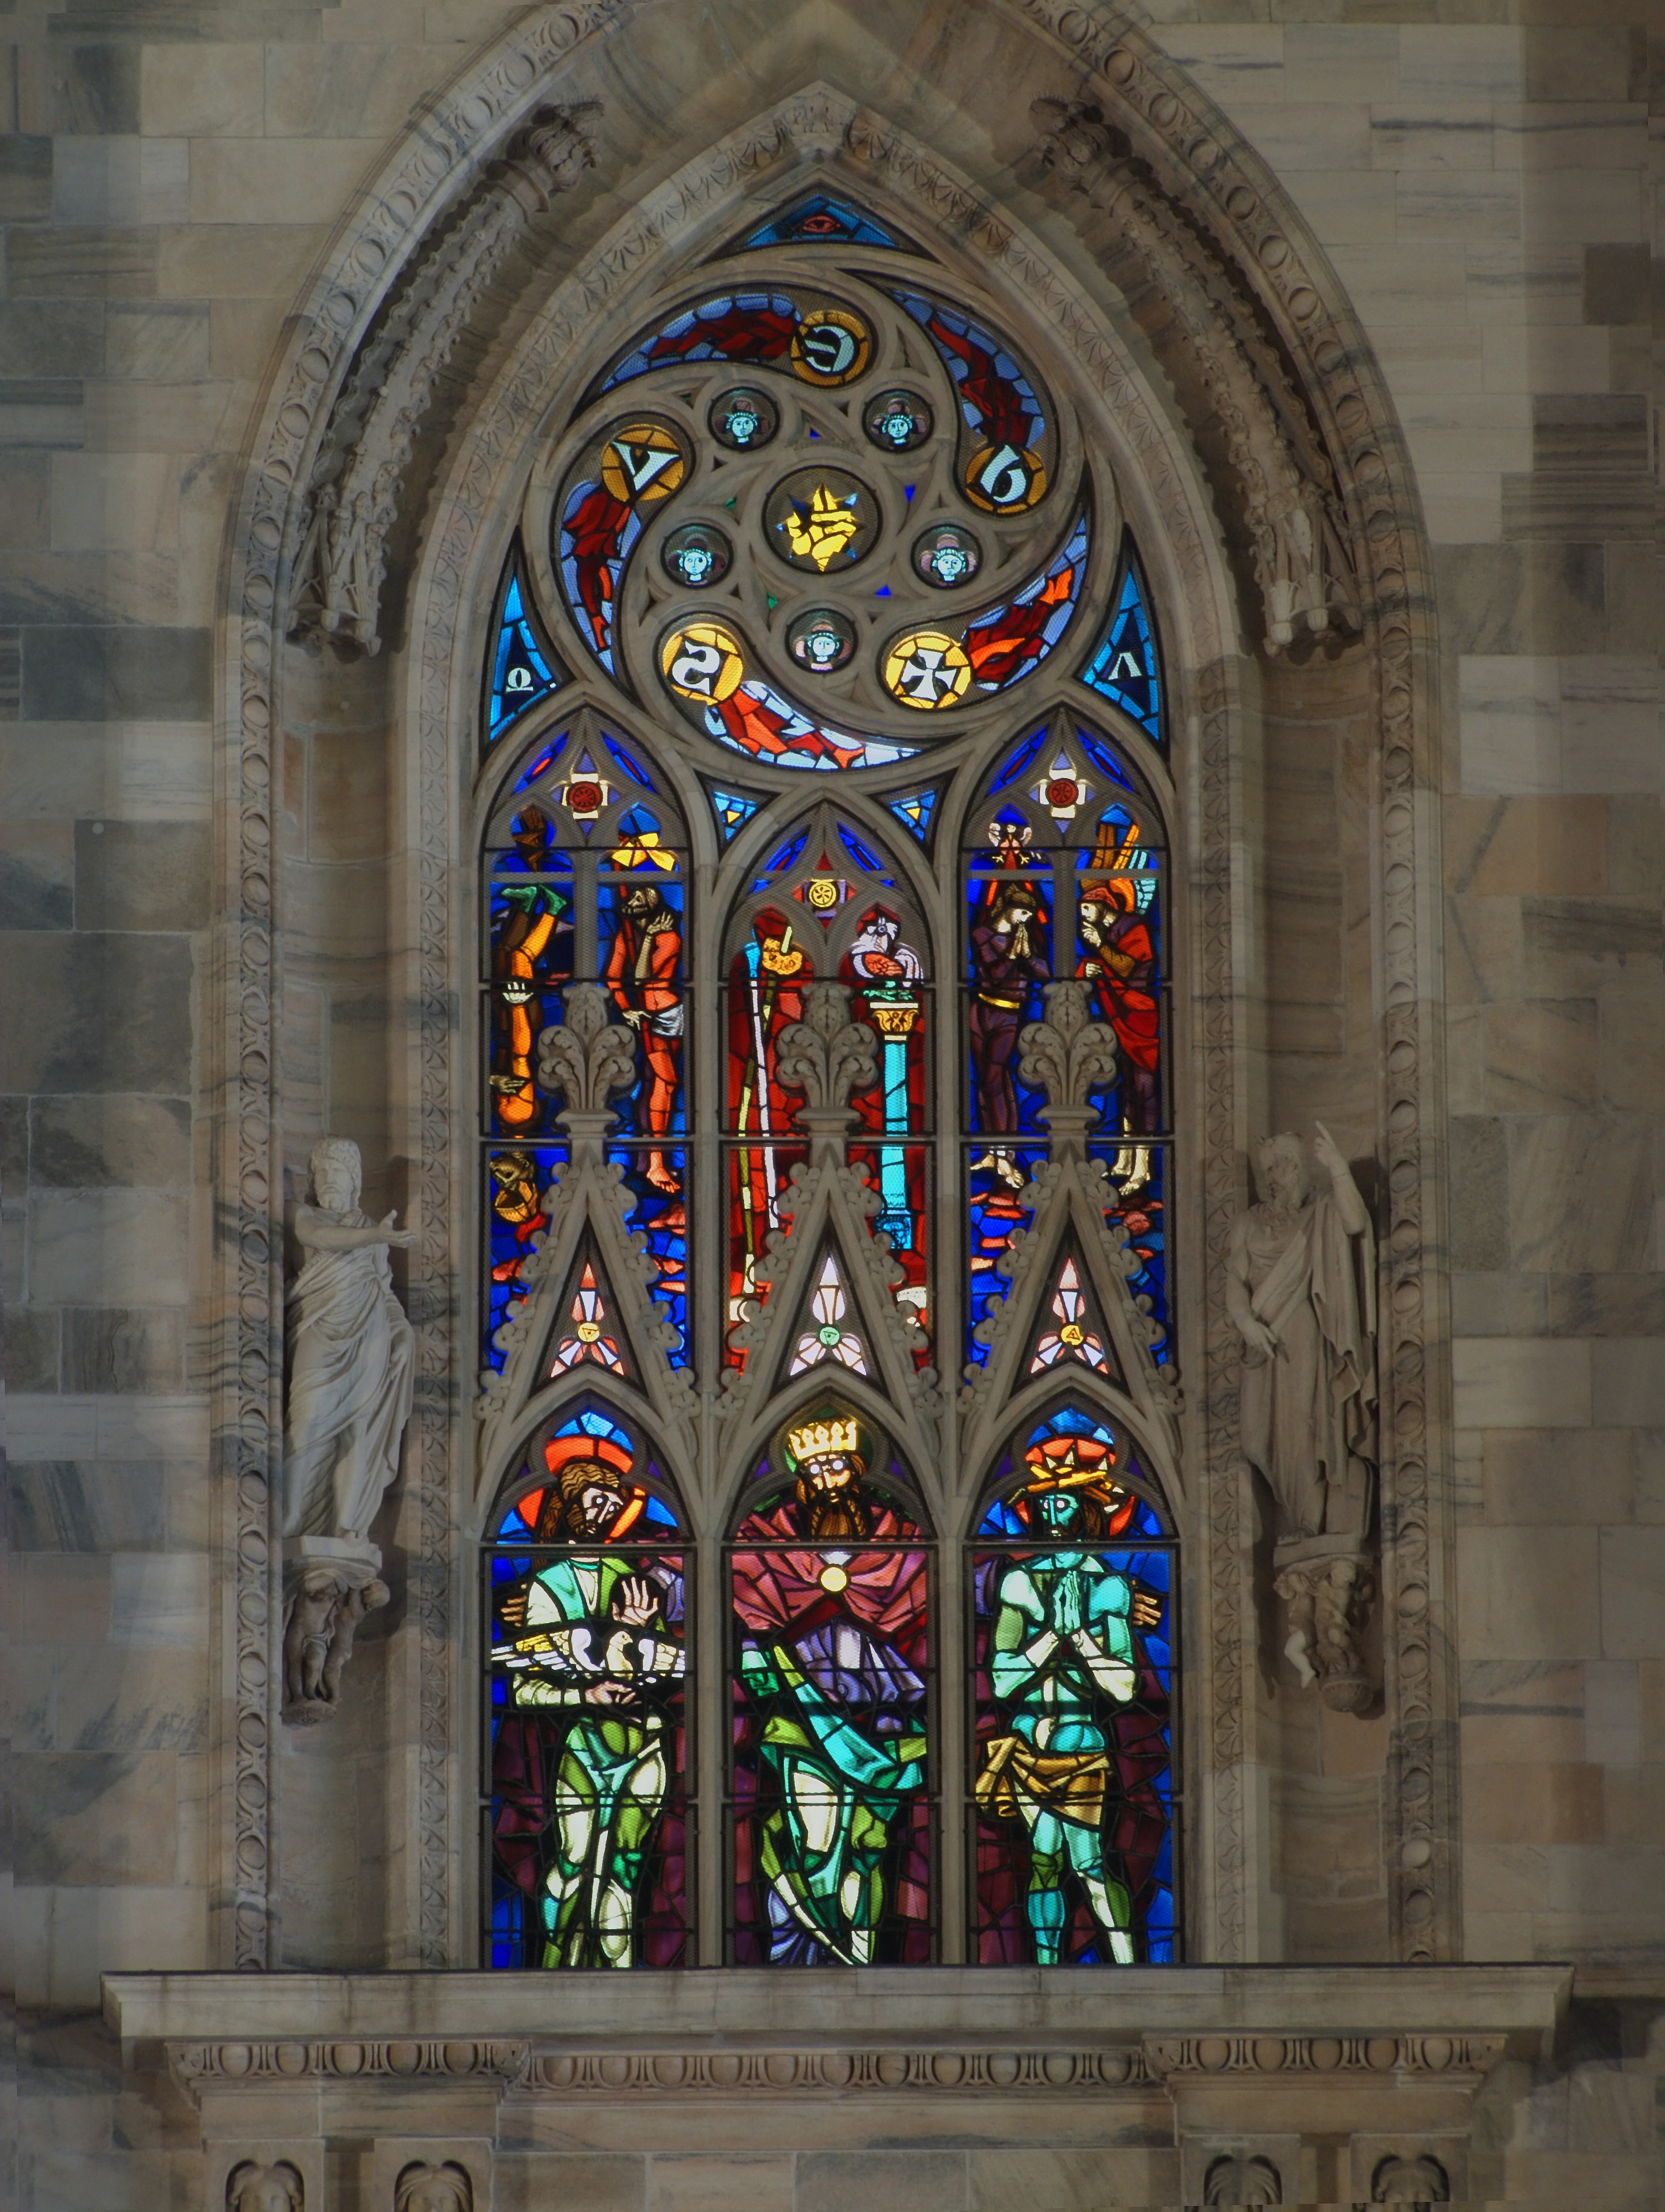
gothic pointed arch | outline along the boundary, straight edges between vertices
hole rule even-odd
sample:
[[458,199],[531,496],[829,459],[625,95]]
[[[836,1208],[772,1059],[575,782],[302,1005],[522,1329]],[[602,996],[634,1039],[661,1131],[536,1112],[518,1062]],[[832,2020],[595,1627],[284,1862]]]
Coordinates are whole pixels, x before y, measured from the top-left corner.
[[[1049,104],[1034,116],[946,56],[938,121],[906,126],[818,82],[800,26],[696,123],[683,104],[648,157],[611,100],[600,52],[629,3],[530,11],[399,141],[343,225],[291,323],[257,435],[227,587],[229,787],[240,833],[227,847],[223,1217],[227,1312],[238,1316],[216,1403],[236,1514],[239,1683],[260,1681],[263,1503],[271,1469],[275,1192],[270,988],[283,896],[270,801],[286,691],[310,680],[290,633],[324,641],[378,726],[401,735],[395,942],[413,1034],[400,1034],[389,1109],[407,1133],[421,1264],[446,1292],[418,1317],[419,1401],[406,1455],[412,1601],[401,1632],[423,1711],[401,1802],[413,1807],[409,1893],[392,1908],[415,1956],[461,1964],[471,1956],[466,1840],[456,1808],[472,1705],[457,1667],[457,1490],[469,1466],[450,1379],[478,1365],[487,1297],[446,1273],[475,1224],[514,1240],[458,1132],[475,1112],[478,1033],[459,1008],[455,901],[485,788],[479,758],[483,675],[515,533],[565,681],[503,732],[517,747],[541,715],[593,716],[663,772],[681,812],[687,890],[796,780],[886,808],[899,838],[952,883],[972,783],[1066,701],[1169,801],[1186,1017],[1159,1070],[1159,1103],[1183,1099],[1190,1185],[1178,1169],[1160,1195],[1173,1214],[1167,1342],[1196,1384],[1185,1460],[1201,1587],[1192,1710],[1198,1835],[1192,1859],[1198,1942],[1212,1956],[1251,1954],[1258,1940],[1244,1838],[1261,1815],[1244,1778],[1256,1751],[1247,1495],[1227,1426],[1230,1339],[1219,1293],[1249,1097],[1242,732],[1314,640],[1335,659],[1379,775],[1380,864],[1371,876],[1387,1249],[1399,1271],[1384,1348],[1384,1475],[1396,1508],[1388,1593],[1416,1592],[1420,1609],[1395,1644],[1389,1693],[1393,1941],[1408,1956],[1450,1943],[1430,1386],[1421,1285],[1435,1246],[1423,1104],[1428,878],[1415,801],[1431,773],[1425,561],[1402,447],[1335,276],[1293,208],[1182,73],[1108,9],[1010,10],[1012,34]],[[985,564],[969,583],[909,572],[943,613],[928,624],[877,596],[856,624],[855,579],[887,532],[913,556],[910,447],[870,442],[862,422],[836,465],[873,494],[875,532],[842,583],[815,564],[858,541],[864,518],[838,487],[788,493],[778,516],[790,580],[779,610],[659,554],[674,532],[710,561],[723,514],[697,507],[709,405],[602,381],[645,341],[711,300],[773,289],[908,335],[894,388],[930,405],[954,501]],[[932,1219],[948,1222],[962,1171],[993,1201],[938,1241],[932,1359],[975,1363],[979,1272],[994,1291],[1021,1192],[972,1158],[1029,1151],[1024,1190],[1053,1132],[975,1127],[962,1146],[961,1009],[939,1004],[930,1070]],[[235,1957],[273,1956],[264,1828],[269,1735],[257,1686],[227,1735],[227,1907]],[[1130,530],[1160,647],[1161,739],[1082,674],[1095,665]],[[726,1200],[696,1167],[693,1218],[679,1233],[647,1171],[653,1133],[621,1085],[601,1111],[654,1192],[655,1231],[721,1248]],[[1015,398],[999,420],[960,410],[950,356],[972,331],[1007,337]],[[808,434],[842,387],[753,356],[724,364],[725,389],[761,391]],[[687,1032],[680,1079],[693,1111],[717,1115],[724,1073],[720,1022]],[[927,912],[939,991],[969,986],[965,908]],[[827,274],[802,209],[818,192],[894,242],[842,237]],[[691,1315],[681,1357],[715,1401],[725,1362],[726,1311],[708,1326]],[[687,985],[717,1009],[725,982],[714,928],[690,933]],[[703,1431],[689,1510],[711,1511],[725,1444]],[[505,1050],[503,1099],[539,1098],[536,1054]],[[609,464],[598,408],[645,433]],[[964,1956],[965,1929],[944,1929],[944,1955]]]

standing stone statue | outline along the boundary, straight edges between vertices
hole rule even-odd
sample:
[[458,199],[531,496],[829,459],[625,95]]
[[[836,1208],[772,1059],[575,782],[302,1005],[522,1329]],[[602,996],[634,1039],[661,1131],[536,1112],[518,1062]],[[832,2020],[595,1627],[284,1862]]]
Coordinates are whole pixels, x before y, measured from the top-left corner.
[[1345,1160],[1325,1127],[1317,1123],[1313,1152],[1329,1187],[1314,1188],[1300,1138],[1285,1133],[1263,1142],[1258,1156],[1267,1195],[1234,1224],[1228,1264],[1226,1304],[1244,1346],[1240,1383],[1240,1433],[1244,1454],[1265,1478],[1275,1502],[1277,1588],[1291,1607],[1292,1632],[1286,1650],[1307,1686],[1322,1673],[1324,1700],[1338,1710],[1361,1711],[1372,1696],[1356,1652],[1352,1612],[1371,1586],[1362,1557],[1371,1531],[1377,1454],[1374,1245],[1370,1218]]
[[413,1398],[414,1340],[409,1322],[392,1289],[389,1248],[414,1244],[415,1231],[397,1230],[391,1212],[378,1224],[359,1210],[362,1165],[357,1146],[347,1139],[325,1138],[311,1152],[310,1170],[316,1203],[296,1208],[295,1233],[307,1257],[286,1302],[293,1355],[288,1395],[283,1486],[286,1582],[284,1662],[285,1718],[309,1723],[333,1716],[354,1631],[366,1613],[389,1601],[389,1587],[378,1579],[382,1555],[367,1535],[383,1497],[397,1475],[401,1443]]
[[330,1535],[347,1541],[363,1542],[384,1492],[396,1477],[401,1439],[412,1406],[414,1344],[409,1323],[392,1289],[388,1248],[414,1244],[417,1232],[395,1229],[396,1213],[374,1223],[358,1208],[362,1176],[359,1148],[348,1139],[326,1138],[313,1148],[309,1164],[317,1205],[297,1207],[294,1229],[307,1261],[288,1291],[286,1308],[293,1352],[286,1438],[284,1534]]

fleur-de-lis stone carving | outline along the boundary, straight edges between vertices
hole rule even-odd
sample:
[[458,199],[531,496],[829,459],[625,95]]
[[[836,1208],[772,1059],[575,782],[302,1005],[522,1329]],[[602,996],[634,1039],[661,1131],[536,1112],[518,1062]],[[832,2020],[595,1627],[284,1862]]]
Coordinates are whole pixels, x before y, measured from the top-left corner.
[[1117,1066],[1117,1040],[1111,1027],[1091,1019],[1087,987],[1081,981],[1065,979],[1045,987],[1046,1017],[1025,1027],[1020,1034],[1020,1072],[1025,1082],[1042,1085],[1047,1094],[1049,1112],[1087,1109],[1090,1091],[1113,1080]]
[[843,984],[824,981],[811,984],[805,994],[803,1018],[782,1030],[777,1044],[777,1077],[784,1086],[803,1092],[808,1110],[817,1115],[845,1111],[851,1091],[869,1085],[876,1079],[878,1037],[872,1027],[850,1019],[850,989]]
[[636,1075],[636,1047],[632,1030],[611,1020],[609,994],[596,983],[582,982],[572,986],[566,994],[563,1023],[544,1029],[538,1036],[538,1079],[542,1088],[560,1091],[566,1098],[566,1114],[589,1115],[608,1111],[608,1097],[631,1085]]

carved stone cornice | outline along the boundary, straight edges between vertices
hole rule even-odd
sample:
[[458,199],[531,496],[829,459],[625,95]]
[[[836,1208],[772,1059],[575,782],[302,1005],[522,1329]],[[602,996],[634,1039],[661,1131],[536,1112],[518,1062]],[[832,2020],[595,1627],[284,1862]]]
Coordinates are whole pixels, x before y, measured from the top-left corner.
[[1206,2079],[1305,2075],[1315,2077],[1415,2075],[1474,2085],[1492,2069],[1505,2052],[1507,2039],[1501,2035],[1402,2033],[1337,2037],[1218,2034],[1179,2038],[1145,2037],[1142,2057],[1150,2078],[1169,2084],[1190,2076]]
[[531,2046],[524,2040],[450,2039],[445,2041],[407,2039],[311,2041],[289,2039],[262,2042],[228,2040],[169,2042],[164,2046],[172,2077],[199,2107],[204,2094],[215,2089],[294,2085],[306,2080],[410,2081],[424,2076],[455,2081],[472,2078],[505,2086],[525,2071]]
[[1095,2049],[1044,2048],[972,2049],[935,2042],[924,2047],[884,2046],[867,2049],[776,2048],[712,2051],[544,2051],[534,2056],[515,2086],[517,2096],[748,2094],[794,2096],[855,2092],[1053,2095],[1147,2086],[1149,2077],[1137,2045]]

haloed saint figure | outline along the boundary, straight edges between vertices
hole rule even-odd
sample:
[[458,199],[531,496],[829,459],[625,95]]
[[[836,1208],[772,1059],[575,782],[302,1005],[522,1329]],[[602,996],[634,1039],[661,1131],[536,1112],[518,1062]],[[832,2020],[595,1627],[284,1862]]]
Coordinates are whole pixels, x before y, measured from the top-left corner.
[[579,1967],[630,1966],[638,1958],[636,1932],[649,1858],[671,1782],[684,1665],[681,1559],[622,1540],[639,1522],[644,1499],[617,1468],[596,1456],[567,1457],[534,1505],[533,1541],[561,1547],[498,1599],[498,1621],[508,1632],[492,1651],[517,1717],[499,1726],[498,1785],[506,1805],[497,1821],[498,1856],[530,1887],[543,1928],[541,1953],[529,1946],[525,1963]]
[[868,1485],[868,1442],[856,1419],[834,1411],[790,1431],[782,1453],[795,1480],[783,1498],[743,1522],[732,1565],[732,1597],[740,1636],[736,1801],[744,1810],[738,1839],[736,1949],[741,1959],[778,1963],[865,1965],[928,1956],[926,1644],[926,1573],[919,1530]]

